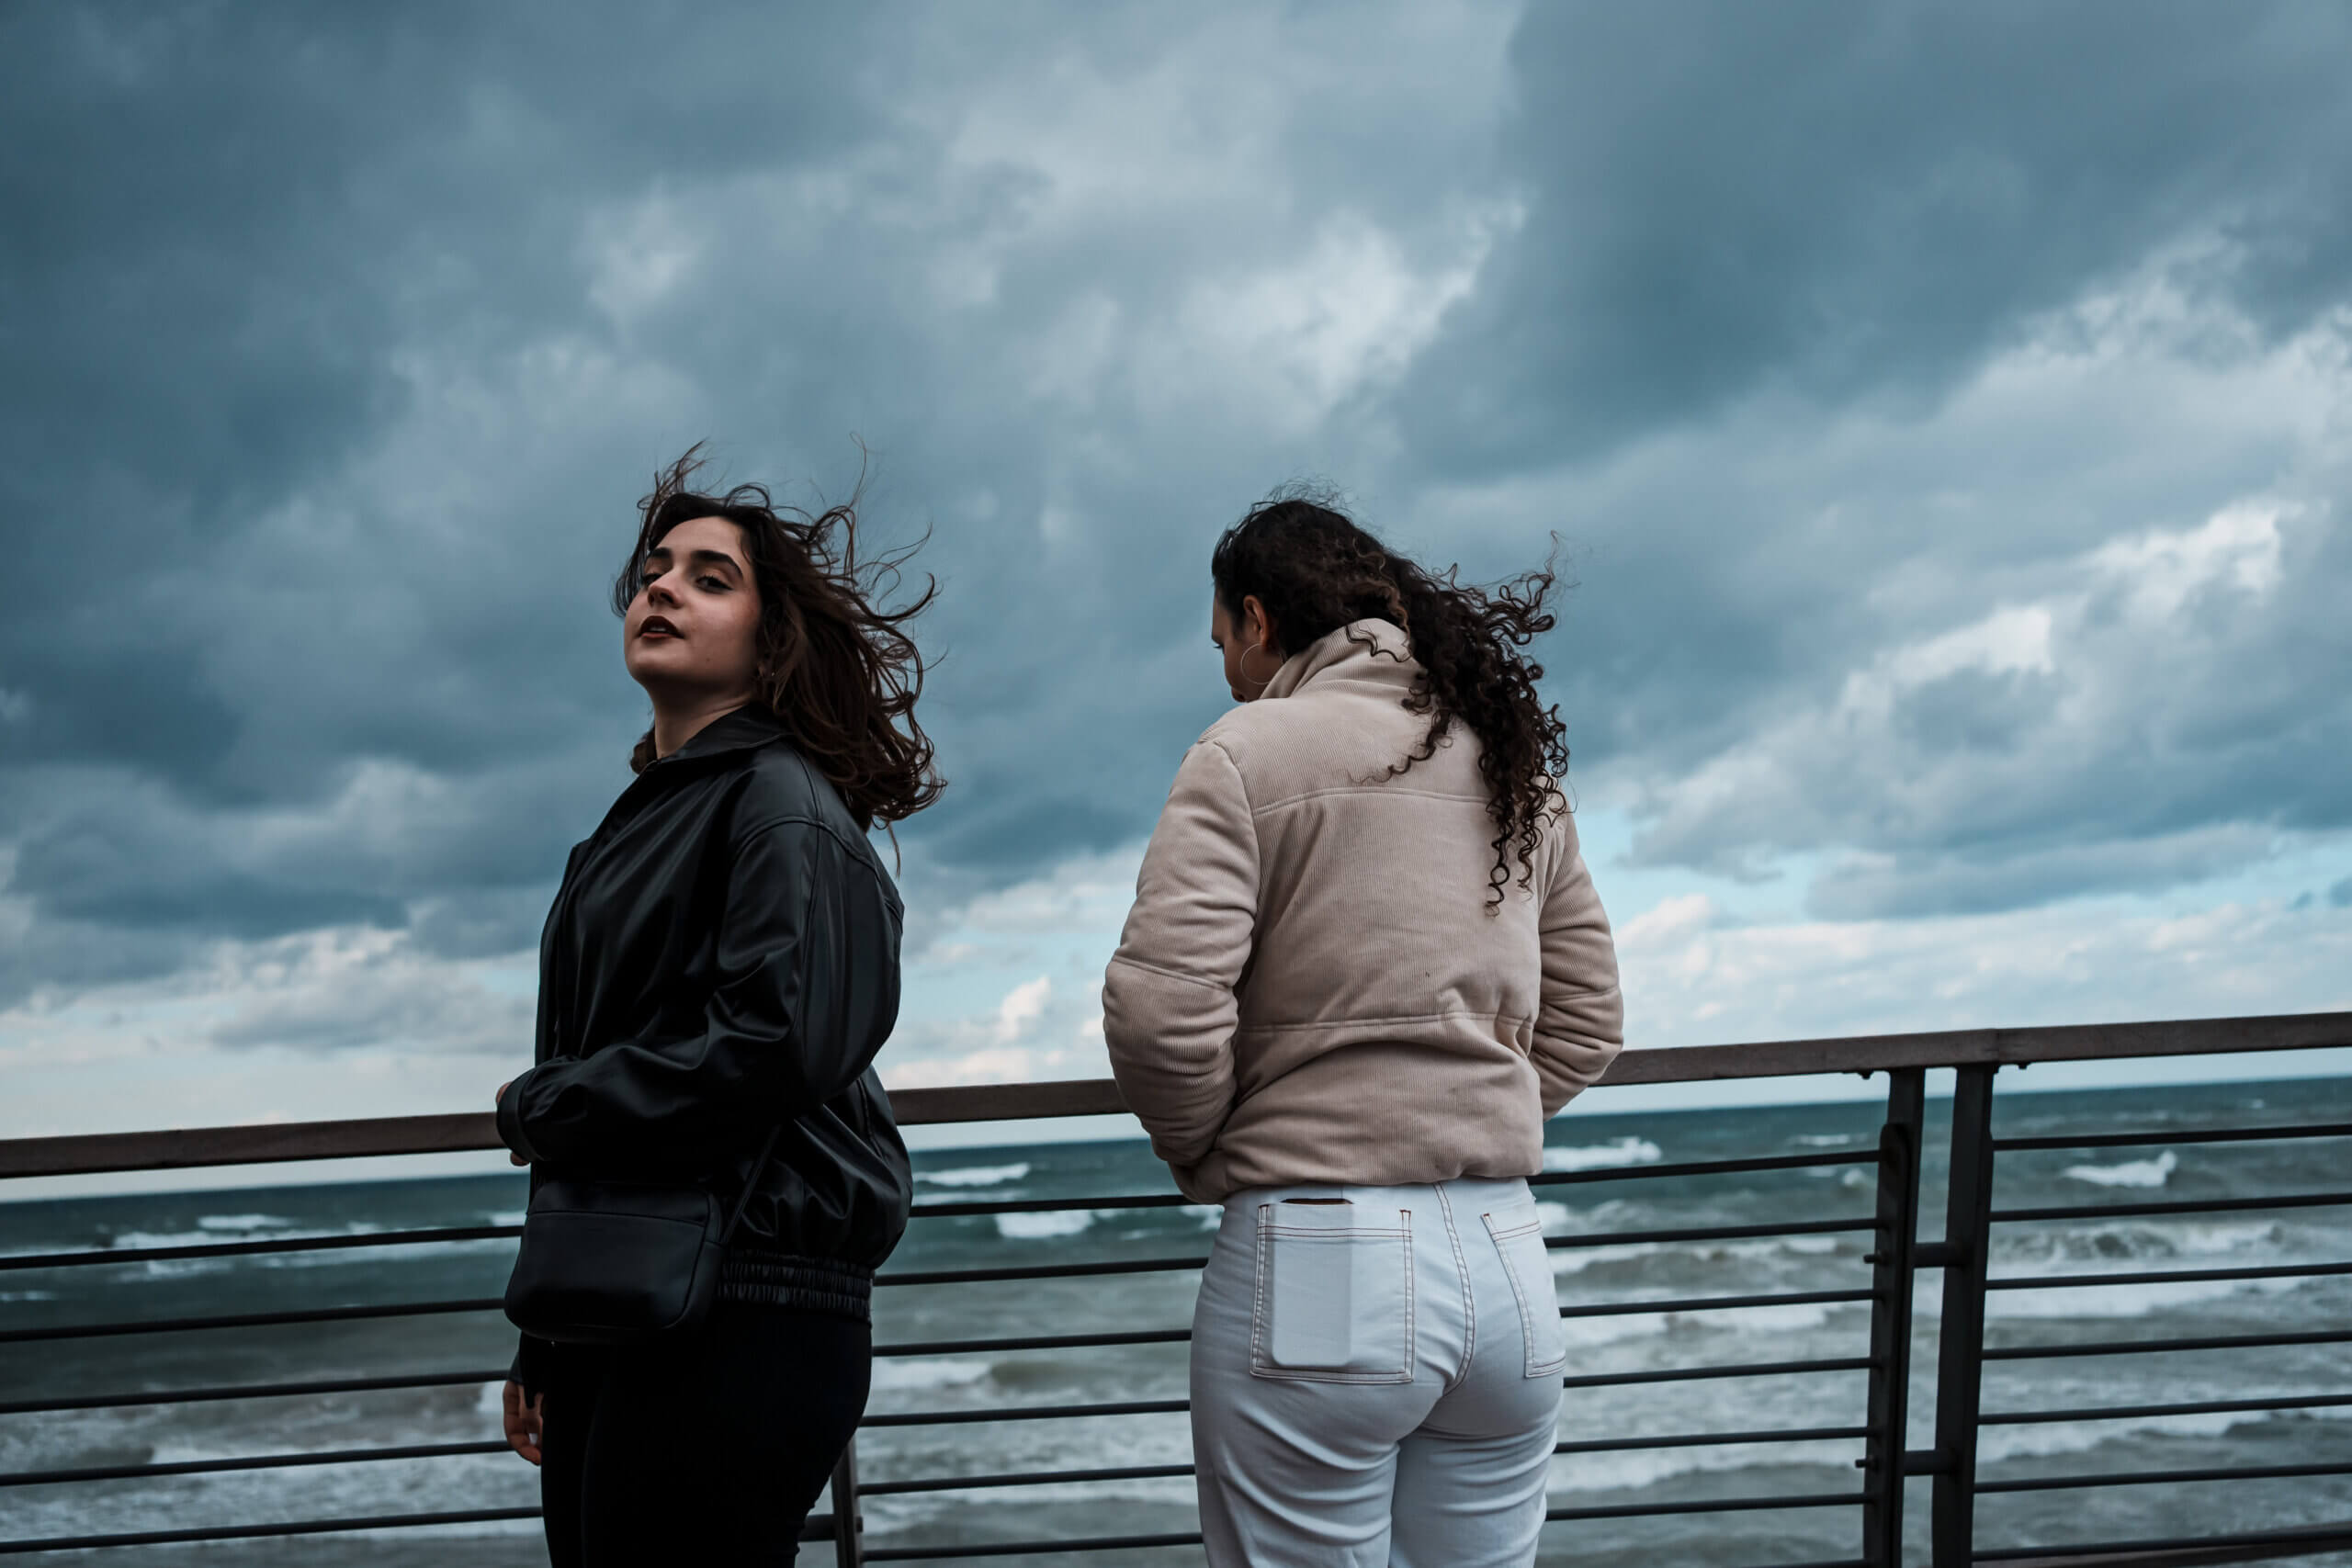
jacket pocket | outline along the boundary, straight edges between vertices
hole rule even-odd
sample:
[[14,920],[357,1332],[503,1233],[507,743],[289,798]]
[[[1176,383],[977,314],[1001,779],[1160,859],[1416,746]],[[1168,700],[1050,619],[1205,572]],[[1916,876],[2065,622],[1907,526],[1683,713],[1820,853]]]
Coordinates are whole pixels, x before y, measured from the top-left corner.
[[1544,1243],[1540,1217],[1532,1200],[1485,1213],[1483,1217],[1517,1303],[1522,1328],[1525,1378],[1532,1379],[1559,1375],[1566,1365],[1567,1348],[1548,1251]]
[[1408,1382],[1413,1381],[1414,1305],[1410,1212],[1361,1212],[1354,1204],[1266,1204],[1258,1206],[1250,1371],[1262,1378],[1346,1383]]

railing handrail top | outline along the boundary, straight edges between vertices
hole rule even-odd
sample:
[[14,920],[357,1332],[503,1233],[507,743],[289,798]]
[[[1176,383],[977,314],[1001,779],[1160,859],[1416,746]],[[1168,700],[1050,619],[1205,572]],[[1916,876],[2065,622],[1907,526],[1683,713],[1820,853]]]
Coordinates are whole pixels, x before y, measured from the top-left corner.
[[[1624,1051],[1595,1089],[1922,1068],[2146,1058],[2352,1046],[2352,1011],[2140,1022],[1959,1030]],[[490,1111],[0,1139],[0,1179],[370,1156],[484,1151],[501,1146]],[[889,1095],[898,1120],[905,1126],[1126,1113],[1114,1082],[1106,1078],[899,1089]]]

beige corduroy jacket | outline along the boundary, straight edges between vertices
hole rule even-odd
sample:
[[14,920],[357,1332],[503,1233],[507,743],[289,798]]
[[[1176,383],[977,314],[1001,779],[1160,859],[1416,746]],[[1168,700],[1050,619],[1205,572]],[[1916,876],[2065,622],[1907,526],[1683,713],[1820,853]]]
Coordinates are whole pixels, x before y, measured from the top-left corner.
[[1553,818],[1522,891],[1516,863],[1499,909],[1488,912],[1494,829],[1475,734],[1457,722],[1433,756],[1390,778],[1386,771],[1419,747],[1430,721],[1402,706],[1417,671],[1398,626],[1370,619],[1332,633],[1285,661],[1259,701],[1237,707],[1208,730],[1185,756],[1143,863],[1136,901],[1104,982],[1104,1035],[1120,1089],[1187,1196],[1213,1202],[1241,1188],[1301,1183],[1393,1185],[1531,1175],[1542,1168],[1542,1122],[1600,1076],[1622,1044],[1622,1004],[1611,933],[1565,811]]

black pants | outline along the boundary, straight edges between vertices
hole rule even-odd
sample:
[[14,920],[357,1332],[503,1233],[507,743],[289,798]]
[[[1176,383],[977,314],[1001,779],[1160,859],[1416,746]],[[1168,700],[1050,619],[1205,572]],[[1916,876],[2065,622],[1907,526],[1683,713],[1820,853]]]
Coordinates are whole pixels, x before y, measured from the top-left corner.
[[871,1378],[871,1327],[843,1315],[721,1304],[695,1334],[640,1346],[570,1352],[545,1393],[542,1481],[546,1536],[554,1568],[632,1568],[658,1564],[791,1564],[801,1527],[863,1414]]

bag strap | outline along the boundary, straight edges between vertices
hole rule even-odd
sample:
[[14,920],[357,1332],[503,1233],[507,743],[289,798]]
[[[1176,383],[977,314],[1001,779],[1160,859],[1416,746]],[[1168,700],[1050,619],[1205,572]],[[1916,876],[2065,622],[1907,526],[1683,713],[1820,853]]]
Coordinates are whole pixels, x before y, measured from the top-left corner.
[[736,1201],[732,1212],[718,1240],[722,1247],[728,1244],[742,1216],[750,1197],[764,1169],[781,1133],[780,1124],[771,1130]]

